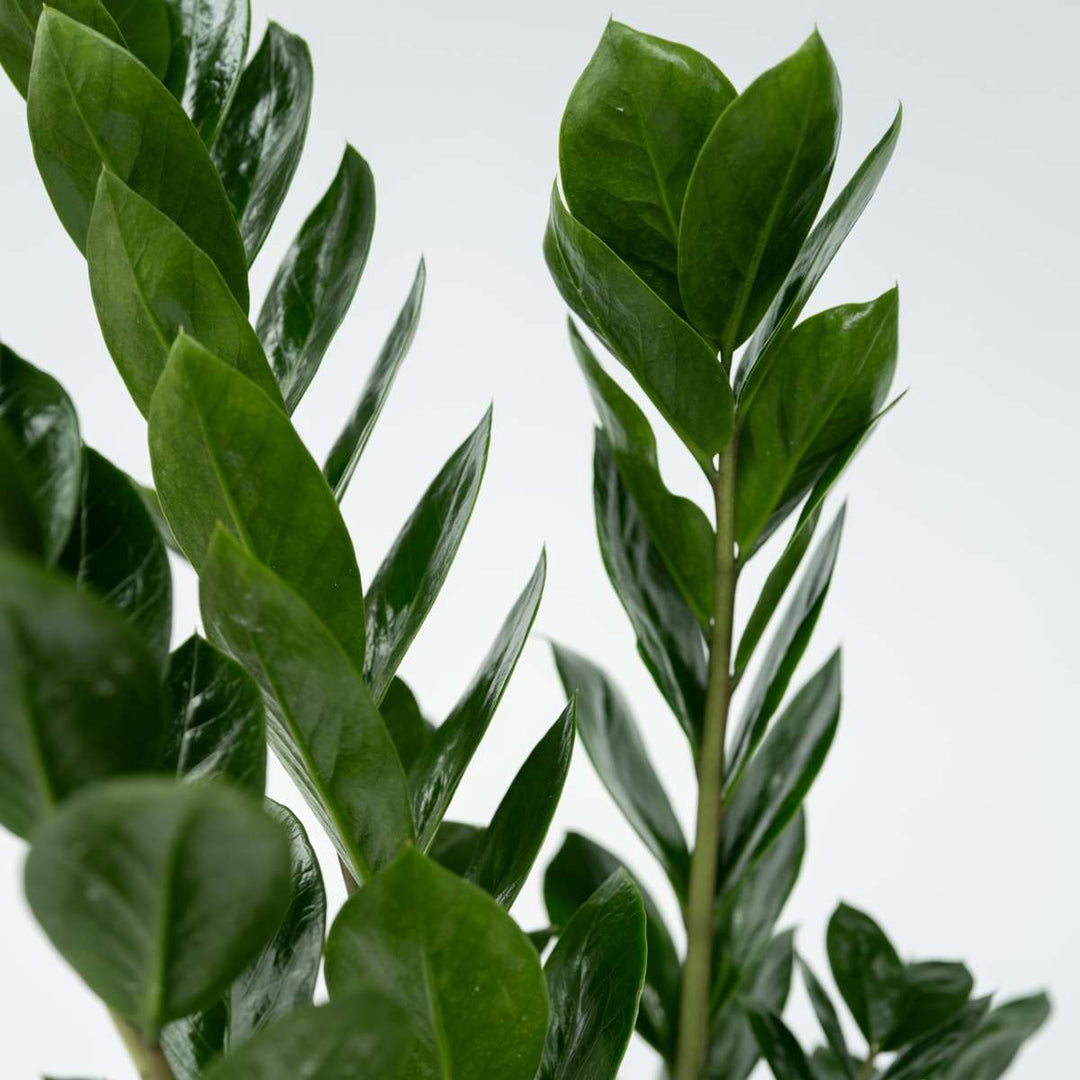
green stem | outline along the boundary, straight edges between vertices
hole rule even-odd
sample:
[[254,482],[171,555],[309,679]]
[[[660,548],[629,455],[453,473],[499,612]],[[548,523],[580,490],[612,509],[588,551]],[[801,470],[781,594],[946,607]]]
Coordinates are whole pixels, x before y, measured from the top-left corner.
[[706,1060],[710,1020],[712,952],[715,923],[715,893],[723,810],[723,784],[727,723],[731,690],[730,674],[737,567],[735,560],[734,515],[736,447],[734,438],[720,457],[719,468],[713,480],[716,515],[714,610],[702,738],[698,763],[699,788],[695,843],[691,864],[687,909],[687,951],[683,977],[674,1080],[700,1080]]
[[174,1075],[159,1045],[147,1043],[135,1026],[117,1013],[110,1010],[111,1017],[139,1073],[140,1080],[174,1080]]
[[876,1053],[872,1048],[860,1072],[860,1080],[870,1080],[874,1077]]

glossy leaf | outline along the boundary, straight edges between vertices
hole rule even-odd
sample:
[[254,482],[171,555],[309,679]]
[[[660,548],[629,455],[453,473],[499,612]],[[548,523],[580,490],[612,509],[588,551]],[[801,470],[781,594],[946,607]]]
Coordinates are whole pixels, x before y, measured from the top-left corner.
[[415,1047],[409,1075],[418,1078],[453,1076],[459,1080],[534,1080],[543,1047],[548,1011],[543,977],[535,950],[513,921],[486,893],[442,868],[410,848],[345,904],[331,930],[326,951],[326,979],[332,1000],[371,989],[390,991],[423,1028],[424,1040]]
[[491,426],[490,408],[475,430],[452,455],[415,507],[368,587],[365,598],[367,647],[364,659],[364,675],[375,701],[380,700],[438,596],[465,532],[476,501],[487,460]]
[[484,839],[485,829],[480,826],[449,820],[443,820],[427,853],[429,858],[461,877],[465,877],[479,850]]
[[1037,1033],[1049,1017],[1051,1009],[1048,997],[1042,993],[1028,997],[1014,1000],[993,1009],[982,1023],[974,1037],[944,1073],[945,1080],[995,1080],[1004,1075],[1027,1040]]
[[626,368],[703,466],[728,442],[733,428],[733,405],[730,386],[711,346],[655,293],[606,244],[570,215],[557,190],[553,190],[544,248],[547,265],[564,300]]
[[186,561],[184,554],[172,533],[171,528],[165,518],[156,492],[152,487],[138,483],[136,486],[146,509],[167,548],[174,554]]
[[813,1009],[829,1047],[832,1051],[843,1074],[850,1080],[857,1080],[856,1071],[852,1064],[843,1030],[837,1010],[827,992],[805,961],[800,956],[799,966],[807,991]]
[[282,404],[275,380],[254,330],[212,260],[168,217],[106,170],[102,171],[88,231],[86,248],[92,295],[105,343],[140,412],[148,416],[152,395],[177,336],[186,332],[258,385],[277,405]]
[[303,599],[269,569],[254,560],[229,534],[220,528],[214,537],[200,580],[201,610],[209,634],[233,654],[277,704],[269,710],[269,734],[272,747],[323,824],[354,879],[363,883],[414,837],[405,777],[390,737],[358,671],[338,642]]
[[261,796],[266,780],[265,713],[260,689],[240,665],[195,634],[170,655],[163,683],[170,719],[168,735],[162,758],[162,768],[180,777],[193,780],[225,777]]
[[82,489],[77,517],[59,564],[83,588],[102,596],[130,622],[162,666],[168,656],[172,627],[172,579],[166,548],[133,481],[94,450],[85,448],[81,480]]
[[170,780],[140,778],[96,786],[72,800],[38,830],[26,866],[25,883],[29,905],[51,941],[97,995],[112,1008],[138,1025],[148,1039],[154,1040],[163,1023],[209,1004],[258,952],[279,925],[288,903],[290,884],[288,844],[285,832],[249,796],[215,785],[186,786]]
[[662,783],[654,770],[627,701],[618,688],[598,666],[572,650],[555,643],[553,648],[556,665],[565,692],[569,695],[577,694],[578,729],[587,752],[601,780],[629,822],[663,867],[680,899],[685,899],[690,859],[684,834]]
[[426,281],[426,263],[421,259],[412,287],[368,378],[357,405],[331,450],[324,467],[324,472],[339,501],[342,499],[374,428],[399,369],[413,342],[419,319]]
[[598,48],[571,93],[562,119],[559,144],[560,172],[568,205],[575,218],[604,241],[673,309],[681,312],[676,253],[683,200],[694,162],[715,122],[737,94],[729,81],[710,60],[691,48],[648,35],[613,20],[608,23]]
[[183,334],[177,340],[153,398],[150,414],[150,449],[156,487],[169,524],[192,565],[201,569],[211,537],[219,522],[240,539],[246,548],[294,590],[334,633],[357,668],[362,664],[364,651],[364,607],[360,577],[351,540],[333,496],[313,459],[283,412],[254,383]]
[[394,676],[379,706],[380,713],[389,731],[404,769],[408,772],[420,754],[434,730],[434,726],[423,715],[412,691],[404,681]]
[[886,1050],[896,1050],[932,1031],[959,1012],[968,1001],[973,989],[973,978],[965,965],[955,962],[927,961],[908,964],[905,971],[904,990],[896,1023],[884,1038],[882,1045]]
[[937,1073],[952,1063],[971,1041],[989,1012],[991,1000],[989,996],[968,1003],[949,1021],[906,1049],[896,1057],[883,1074],[882,1080],[922,1080]]
[[538,1080],[608,1080],[615,1076],[633,1032],[644,981],[646,962],[645,914],[640,894],[625,870],[616,871],[574,914],[562,930],[557,943],[544,968],[549,992],[551,1015]]
[[510,612],[472,682],[447,718],[434,732],[409,772],[409,783],[415,820],[418,846],[424,851],[429,846],[466,769],[489,726],[523,648],[537,611],[546,574],[546,556],[542,555],[533,575]]
[[219,176],[186,115],[152,73],[124,49],[56,11],[47,8],[39,23],[28,100],[28,119],[35,158],[59,218],[82,251],[102,165],[169,217],[214,261],[241,307],[246,311],[248,299],[246,264],[242,242]]
[[0,422],[0,552],[20,555],[39,562],[44,556],[44,541],[37,511],[31,494],[33,483],[18,455],[14,440],[8,430]]
[[313,71],[307,43],[271,21],[261,45],[240,78],[236,92],[211,152],[239,223],[249,265],[254,261],[276,218],[294,176],[305,142],[313,89]]
[[290,412],[296,407],[314,376],[351,303],[365,266],[373,232],[375,209],[374,183],[368,163],[349,145],[331,186],[301,227],[274,277],[256,324],[259,337],[264,346]]
[[172,33],[169,11],[166,0],[102,0],[123,35],[123,39],[130,51],[148,67],[156,77],[163,80],[168,67],[172,46]]
[[840,127],[840,90],[838,76],[826,47],[816,31],[796,53],[755,80],[716,121],[698,157],[687,187],[679,229],[678,277],[681,294],[692,324],[730,356],[760,322],[795,262],[824,198],[836,156]]
[[761,1051],[768,1063],[775,1080],[816,1080],[808,1061],[798,1041],[774,1010],[752,1006],[748,1011],[749,1020]]
[[669,573],[619,472],[611,446],[603,432],[597,431],[594,455],[594,501],[599,542],[607,573],[635,631],[639,653],[693,746],[696,750],[703,716],[707,670],[704,640],[699,623]]
[[111,776],[150,770],[156,762],[164,724],[156,663],[137,632],[101,600],[78,592],[72,584],[17,558],[0,556],[0,825],[25,838],[58,804],[81,788]]

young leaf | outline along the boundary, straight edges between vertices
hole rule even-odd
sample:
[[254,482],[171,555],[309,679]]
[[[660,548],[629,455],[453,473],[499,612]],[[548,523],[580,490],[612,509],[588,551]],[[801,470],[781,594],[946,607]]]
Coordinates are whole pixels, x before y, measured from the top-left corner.
[[645,914],[640,894],[625,870],[616,871],[574,914],[564,928],[544,968],[551,1005],[551,1016],[537,1080],[608,1080],[615,1076],[633,1032],[645,976],[646,958]]
[[412,691],[404,681],[395,675],[379,705],[379,710],[390,734],[406,774],[419,756],[434,730],[434,726],[423,715]]
[[172,32],[168,7],[166,0],[102,0],[122,33],[124,41],[129,49],[159,80],[164,78],[168,67],[172,46]]
[[149,436],[152,468],[161,504],[176,537],[194,567],[201,568],[213,532],[220,523],[241,539],[246,549],[295,590],[332,631],[358,669],[364,658],[364,606],[359,572],[351,540],[336,503],[317,466],[284,413],[255,384],[183,334],[177,340],[151,403]]
[[993,1009],[982,1024],[974,1037],[944,1073],[944,1080],[997,1080],[1005,1074],[1026,1041],[1037,1033],[1049,1017],[1051,1009],[1049,1000],[1045,994],[1037,994],[1030,997],[1013,1000]]
[[272,226],[295,174],[306,136],[313,89],[313,73],[309,49],[304,41],[272,21],[258,50],[242,75],[220,132],[212,147],[212,155],[237,218],[249,265],[253,263]]
[[163,85],[143,65],[120,46],[48,7],[39,22],[27,107],[31,138],[38,167],[59,218],[80,249],[85,250],[87,229],[101,171],[104,166],[174,221],[215,263],[244,311],[248,302],[247,267],[241,238],[220,178],[191,123]]
[[816,31],[796,53],[755,80],[718,119],[698,156],[687,187],[679,231],[678,283],[691,323],[729,357],[760,322],[796,259],[825,195],[836,156],[840,125],[840,89],[837,73],[825,45]]
[[968,1003],[950,1020],[910,1046],[897,1056],[883,1074],[882,1080],[919,1080],[936,1074],[951,1064],[968,1045],[976,1034],[990,1009],[991,998],[988,996]]
[[816,1080],[807,1059],[797,1040],[775,1011],[767,1008],[750,1006],[747,1013],[756,1040],[776,1080]]
[[277,271],[259,315],[256,326],[290,412],[294,410],[314,376],[353,299],[368,256],[374,225],[375,206],[374,183],[368,164],[351,146],[347,146],[339,170],[325,195],[305,221]]
[[490,408],[474,431],[451,456],[405,523],[367,590],[365,599],[367,624],[364,675],[375,701],[380,701],[405,654],[432,607],[445,580],[462,539],[476,501],[487,460],[492,415]]
[[681,312],[676,253],[683,198],[696,158],[716,120],[737,95],[730,82],[711,61],[693,49],[645,34],[611,19],[597,49],[572,91],[561,122],[559,141],[560,172],[567,203],[574,217],[611,247],[673,310]]
[[251,797],[216,785],[183,786],[172,780],[139,778],[98,785],[74,798],[39,830],[26,865],[25,884],[30,908],[55,946],[91,988],[109,1006],[140,1027],[148,1041],[155,1041],[162,1025],[211,1003],[262,947],[280,923],[290,898],[289,844],[281,825],[268,817]]
[[839,1067],[849,1080],[857,1080],[856,1072],[851,1063],[851,1059],[837,1010],[825,989],[803,959],[799,956],[799,967],[814,1011],[829,1046],[836,1058]]
[[534,948],[506,913],[484,891],[466,882],[410,848],[346,903],[331,929],[326,951],[326,980],[333,1001],[373,990],[389,991],[423,1026],[423,1039],[414,1048],[409,1076],[439,1078],[452,1075],[459,1080],[534,1080],[543,1048],[548,1012],[543,976]]

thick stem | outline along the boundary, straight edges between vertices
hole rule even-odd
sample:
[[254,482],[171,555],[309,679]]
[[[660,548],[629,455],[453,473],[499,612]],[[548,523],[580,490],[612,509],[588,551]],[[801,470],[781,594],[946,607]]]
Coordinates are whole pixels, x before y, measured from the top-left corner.
[[130,1055],[139,1072],[140,1080],[174,1080],[174,1075],[160,1047],[146,1042],[136,1027],[117,1013],[111,1012],[112,1019],[127,1048]]
[[715,893],[723,810],[723,784],[727,722],[731,689],[730,674],[737,567],[735,562],[734,509],[736,447],[734,439],[722,454],[713,484],[716,509],[716,531],[714,609],[704,721],[698,765],[699,791],[694,852],[691,864],[687,910],[687,951],[683,977],[674,1080],[700,1080],[706,1060],[710,1015],[712,952],[715,923]]

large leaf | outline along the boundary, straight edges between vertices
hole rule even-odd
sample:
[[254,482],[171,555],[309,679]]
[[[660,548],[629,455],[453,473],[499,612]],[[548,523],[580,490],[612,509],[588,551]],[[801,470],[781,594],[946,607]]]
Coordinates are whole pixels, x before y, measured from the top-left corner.
[[574,914],[562,930],[554,950],[544,966],[552,1012],[537,1080],[610,1080],[615,1077],[634,1029],[645,976],[646,958],[646,919],[641,897],[626,871],[618,870]]
[[376,989],[392,995],[423,1027],[424,1040],[415,1046],[409,1075],[420,1079],[453,1076],[459,1080],[533,1080],[540,1061],[548,1015],[547,998],[538,958],[527,938],[491,897],[410,848],[346,903],[331,929],[326,951],[326,978],[332,1000]]
[[211,152],[238,220],[249,264],[253,262],[274,223],[299,163],[307,131],[313,88],[313,71],[307,43],[272,21],[258,50],[241,77],[234,98]]
[[28,98],[28,119],[35,158],[58,216],[81,250],[85,250],[87,229],[102,165],[169,217],[214,261],[244,311],[248,302],[246,260],[240,235],[218,173],[185,113],[151,72],[123,48],[52,9],[45,10],[39,24]]
[[141,778],[101,784],[71,800],[38,830],[26,865],[25,884],[30,908],[55,946],[98,996],[141,1028],[148,1041],[154,1041],[163,1023],[208,1005],[257,954],[280,923],[290,899],[289,849],[285,831],[249,796],[217,785],[182,785],[170,780]]
[[84,454],[81,495],[76,523],[60,560],[60,567],[72,576],[80,587],[97,593],[124,615],[162,665],[168,655],[172,626],[172,582],[167,550],[133,481],[94,450],[86,448]]
[[992,999],[988,996],[968,1003],[950,1020],[910,1046],[897,1056],[885,1071],[881,1080],[920,1080],[937,1074],[950,1065],[971,1042],[989,1012]]
[[401,678],[395,676],[378,707],[393,740],[404,769],[409,771],[429,739],[434,727],[424,716],[410,687]]
[[615,252],[567,211],[556,188],[552,194],[549,219],[544,241],[544,253],[550,271],[565,301],[631,374],[703,466],[728,443],[733,427],[733,401],[727,378],[711,346],[622,261]]
[[333,632],[358,668],[364,662],[364,605],[359,572],[351,540],[336,503],[320,471],[285,414],[254,383],[183,334],[174,345],[151,406],[149,442],[155,482],[165,515],[190,562],[200,569],[213,532],[220,522],[242,541],[247,549],[295,590]]
[[137,57],[159,78],[164,78],[168,67],[172,46],[172,29],[167,0],[102,0],[123,35],[123,39],[130,51]]
[[836,156],[840,129],[840,88],[836,69],[816,31],[796,53],[755,80],[728,108],[713,127],[697,159],[687,187],[679,231],[678,278],[682,298],[693,325],[730,356],[759,323],[791,269],[824,198]]
[[753,1032],[763,1056],[768,1063],[775,1080],[816,1080],[808,1060],[797,1039],[775,1011],[765,1007],[753,1006],[748,1009],[748,1015]]
[[280,406],[279,390],[256,335],[212,260],[167,216],[105,169],[101,174],[87,236],[86,247],[92,295],[105,343],[135,403],[147,416],[152,395],[177,336],[184,331],[260,386]]
[[414,837],[404,773],[390,737],[358,671],[330,631],[296,592],[266,567],[254,560],[226,531],[217,530],[200,581],[201,609],[208,632],[234,655],[276,703],[269,711],[271,745],[320,819],[356,882],[363,882]]
[[290,412],[296,407],[315,374],[352,301],[366,262],[374,228],[375,200],[373,176],[365,160],[349,145],[330,188],[303,224],[276,273],[257,320],[257,332],[267,352]]
[[60,802],[80,788],[113,775],[146,771],[155,766],[164,726],[164,713],[159,694],[157,665],[137,632],[104,602],[75,590],[74,585],[13,557],[0,556],[0,824],[23,838]]
[[971,1041],[948,1068],[944,1075],[944,1080],[997,1080],[1006,1073],[1025,1042],[1039,1031],[1050,1015],[1050,1000],[1042,993],[1028,997],[1014,1000],[992,1009]]
[[729,81],[710,60],[691,48],[648,35],[613,20],[609,22],[598,47],[571,94],[562,119],[559,141],[560,172],[567,202],[574,217],[604,241],[673,309],[682,311],[677,274],[677,242],[684,195],[695,160],[716,120],[737,94]]
[[413,510],[371,582],[365,598],[367,624],[364,675],[375,701],[380,701],[408,649],[432,607],[445,580],[462,539],[476,501],[487,460],[491,425],[490,408],[478,426],[452,455]]
[[15,442],[8,430],[0,422],[0,551],[21,555],[40,562],[44,553],[44,542],[38,514],[31,493],[34,484],[19,457]]
[[583,656],[556,643],[553,648],[559,675],[566,694],[577,694],[578,729],[587,752],[603,783],[632,826],[663,867],[680,899],[685,901],[690,858],[683,832],[663,785],[653,768],[628,702],[604,671]]
[[546,574],[546,556],[542,555],[532,576],[511,610],[471,683],[448,717],[433,733],[409,772],[409,785],[416,824],[417,842],[422,851],[429,846],[468,765],[488,728],[523,648],[538,608]]

